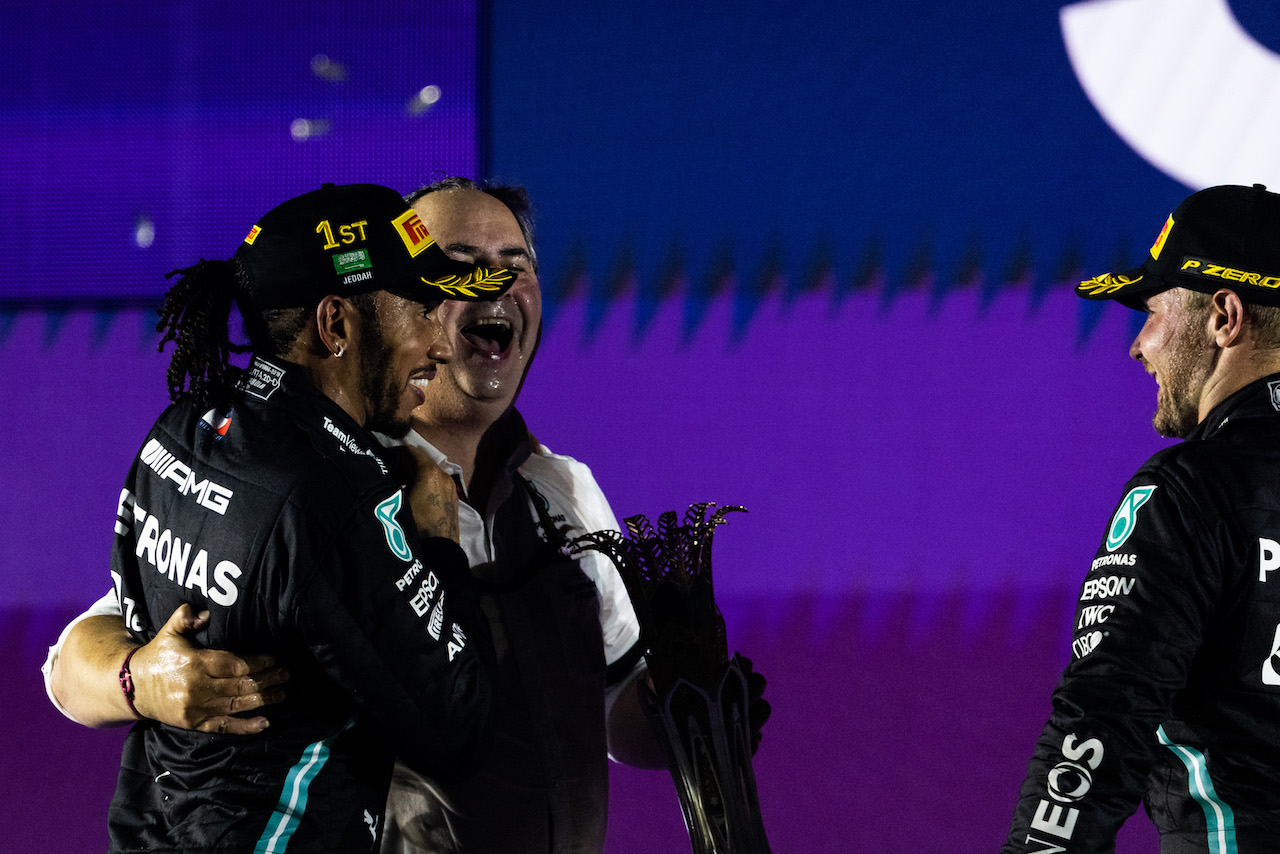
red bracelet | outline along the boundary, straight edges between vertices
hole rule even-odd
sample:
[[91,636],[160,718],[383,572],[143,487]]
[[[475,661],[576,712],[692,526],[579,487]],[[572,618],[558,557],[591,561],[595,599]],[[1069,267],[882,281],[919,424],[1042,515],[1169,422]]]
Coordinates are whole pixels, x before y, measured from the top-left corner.
[[141,647],[134,647],[126,656],[119,672],[119,682],[123,695],[130,710],[136,718],[140,720],[144,717],[139,714],[134,704],[134,686],[130,669],[130,663],[133,656]]

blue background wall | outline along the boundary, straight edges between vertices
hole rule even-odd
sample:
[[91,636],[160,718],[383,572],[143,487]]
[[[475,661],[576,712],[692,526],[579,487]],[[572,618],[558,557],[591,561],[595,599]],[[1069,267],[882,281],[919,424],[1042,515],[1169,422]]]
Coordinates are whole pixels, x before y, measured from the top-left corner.
[[[768,675],[775,712],[756,763],[766,821],[776,851],[994,850],[1000,844],[1032,742],[1048,711],[1048,693],[1067,658],[1073,596],[1125,479],[1161,443],[1149,428],[1155,388],[1125,353],[1138,315],[1076,300],[1069,287],[1077,278],[1136,262],[1188,187],[1148,163],[1105,122],[1078,82],[1060,27],[1060,3],[1001,0],[985,4],[926,2],[680,4],[666,0],[626,7],[497,0],[488,5],[488,111],[483,159],[491,176],[528,185],[537,206],[548,331],[520,405],[541,441],[590,463],[619,514],[656,513],[705,499],[749,507],[717,536],[717,583],[732,641]],[[78,730],[47,707],[34,668],[67,616],[106,588],[105,558],[118,482],[162,399],[164,357],[154,354],[144,311],[70,309],[0,315],[0,364],[10,405],[0,449],[6,499],[0,513],[13,542],[0,571],[7,648],[17,650],[23,690],[0,778],[31,817],[11,830],[21,849],[100,849],[119,736]],[[686,846],[674,795],[664,775],[615,768],[609,850],[669,852]],[[1228,12],[1262,49],[1280,48],[1275,11],[1261,1],[1173,0],[1206,14]],[[393,171],[338,177],[415,184],[436,166],[420,151]],[[1117,850],[1151,850],[1149,826],[1135,819]],[[346,170],[376,148],[363,138],[340,147]],[[1276,80],[1258,78],[1257,103],[1276,92]],[[300,57],[315,50],[307,33],[295,37]],[[37,268],[25,239],[17,263]],[[1148,0],[1102,0],[1102,9]],[[441,154],[440,169],[466,172]],[[22,219],[6,195],[5,217]]]
[[[301,4],[292,0],[144,3],[47,4],[34,0],[5,0],[8,25],[0,36],[0,164],[0,304],[37,301],[109,302],[164,293],[164,272],[228,252],[242,239],[253,219],[281,201],[331,182],[367,182],[412,187],[428,180],[433,169],[473,172],[480,166],[478,139],[482,117],[476,110],[479,63],[478,13],[475,0],[438,0],[429,4],[384,0],[357,5],[328,0]],[[429,109],[411,106],[414,97],[429,84],[440,91]]]

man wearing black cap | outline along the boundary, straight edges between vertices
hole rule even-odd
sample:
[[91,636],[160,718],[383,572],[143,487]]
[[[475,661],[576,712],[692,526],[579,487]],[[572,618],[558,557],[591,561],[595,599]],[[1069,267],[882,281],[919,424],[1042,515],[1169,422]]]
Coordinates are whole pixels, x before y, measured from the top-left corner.
[[[403,435],[438,362],[448,357],[433,310],[444,300],[498,297],[510,284],[511,273],[449,260],[395,191],[374,185],[326,186],[270,210],[251,230],[233,259],[191,266],[165,296],[160,326],[176,344],[167,379],[175,402],[155,423],[132,467],[120,500],[111,571],[125,622],[133,637],[148,642],[180,605],[200,613],[199,643],[232,652],[267,651],[289,671],[290,691],[249,737],[185,730],[149,721],[136,709],[130,667],[138,646],[119,663],[120,702],[127,718],[143,719],[127,736],[110,822],[111,851],[372,851],[377,841],[393,757],[447,778],[469,773],[484,752],[491,722],[492,653],[461,549],[457,545],[452,481],[419,458],[416,483],[399,480],[370,430]],[[229,368],[227,324],[233,300],[240,310],[254,356],[246,371]]]
[[1126,485],[1079,594],[1070,661],[1054,693],[1052,715],[1038,741],[1004,852],[1113,852],[1118,829],[1141,801],[1160,832],[1162,853],[1280,851],[1280,443],[1280,196],[1255,187],[1216,186],[1189,196],[1170,216],[1142,266],[1123,274],[1108,274],[1079,284],[1077,294],[1089,299],[1114,299],[1148,314],[1129,351],[1159,383],[1154,429],[1184,442],[1154,454]]
[[[529,202],[523,189],[448,178],[414,193],[414,209],[443,249],[457,260],[508,267],[516,277],[501,299],[489,302],[446,301],[437,312],[450,356],[428,388],[404,443],[422,450],[457,481],[459,539],[480,584],[482,606],[495,629],[500,705],[491,752],[474,777],[466,780],[437,780],[400,763],[393,777],[382,842],[382,852],[603,850],[607,809],[607,750],[620,761],[665,768],[665,759],[640,710],[634,682],[643,675],[635,616],[618,571],[597,551],[569,558],[558,551],[558,529],[582,532],[619,528],[608,503],[586,465],[549,451],[534,440],[514,404],[536,350],[541,330],[541,300]],[[163,660],[144,659],[137,690],[150,694],[157,685],[173,684],[173,703],[154,702],[147,712],[171,723],[249,732],[266,717],[226,716],[227,705],[251,711],[284,695],[275,685],[278,668],[258,668],[261,655],[235,659],[223,651],[195,648],[176,636]],[[45,676],[62,680],[85,661],[85,631],[68,629],[68,650],[52,649]],[[76,720],[94,724],[93,690],[61,691]],[[108,601],[80,626],[96,621],[102,632],[119,632],[119,611]],[[243,679],[209,679],[208,670],[238,665]],[[120,689],[107,683],[97,693],[114,700]]]

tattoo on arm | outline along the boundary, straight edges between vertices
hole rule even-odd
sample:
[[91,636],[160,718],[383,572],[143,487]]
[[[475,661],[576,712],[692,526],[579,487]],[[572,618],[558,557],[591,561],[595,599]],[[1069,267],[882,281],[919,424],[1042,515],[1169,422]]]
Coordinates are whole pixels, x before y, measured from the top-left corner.
[[433,493],[423,497],[421,501],[415,503],[415,514],[420,516],[419,526],[422,533],[428,536],[441,536],[457,541],[459,536],[459,526],[456,501]]

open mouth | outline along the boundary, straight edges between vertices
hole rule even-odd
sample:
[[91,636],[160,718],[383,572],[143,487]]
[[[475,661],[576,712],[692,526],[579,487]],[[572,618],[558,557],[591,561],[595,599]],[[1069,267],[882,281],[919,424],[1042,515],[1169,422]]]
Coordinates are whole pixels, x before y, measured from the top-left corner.
[[429,369],[419,369],[411,374],[409,380],[409,385],[424,391],[436,374],[436,369],[433,367]]
[[492,358],[498,358],[505,354],[512,342],[514,334],[511,322],[504,318],[491,317],[479,319],[462,327],[461,332],[468,342],[481,353]]

